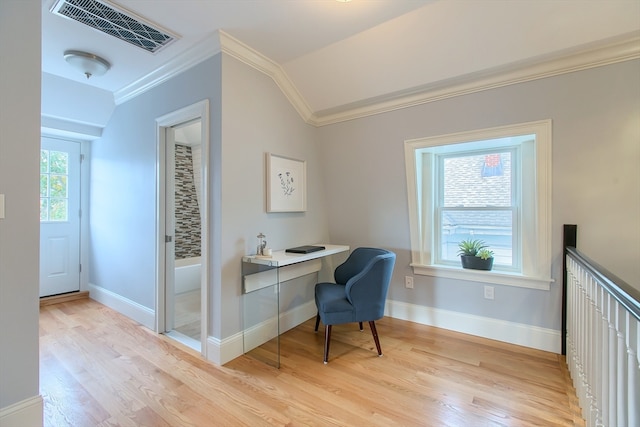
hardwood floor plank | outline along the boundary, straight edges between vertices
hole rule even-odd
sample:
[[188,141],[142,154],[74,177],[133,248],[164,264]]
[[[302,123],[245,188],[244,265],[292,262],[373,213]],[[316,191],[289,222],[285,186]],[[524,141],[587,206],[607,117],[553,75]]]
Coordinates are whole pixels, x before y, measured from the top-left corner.
[[[92,300],[82,300],[41,307],[40,327],[41,381],[46,426],[366,426],[584,426],[564,358],[557,355],[389,318],[376,322],[384,356],[378,357],[368,325],[362,333],[355,324],[334,326],[329,364],[322,364],[324,334],[313,332],[314,318],[281,335],[281,369],[277,369],[245,354],[221,367],[210,364],[194,351],[152,331]],[[275,350],[273,341],[255,350],[256,357],[272,357]]]

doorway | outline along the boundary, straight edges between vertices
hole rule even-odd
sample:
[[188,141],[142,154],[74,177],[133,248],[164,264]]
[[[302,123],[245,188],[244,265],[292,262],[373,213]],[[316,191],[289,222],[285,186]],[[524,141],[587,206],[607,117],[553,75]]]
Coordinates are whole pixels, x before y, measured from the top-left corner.
[[80,223],[81,219],[80,200],[81,152],[80,143],[65,140],[43,137],[41,141],[40,172],[40,297],[44,297],[79,291],[81,266],[80,257]]
[[207,204],[208,138],[208,102],[204,101],[157,119],[158,129],[158,285],[156,312],[156,330],[200,352],[205,356],[207,332],[208,306],[207,302],[208,288],[206,231],[208,214]]

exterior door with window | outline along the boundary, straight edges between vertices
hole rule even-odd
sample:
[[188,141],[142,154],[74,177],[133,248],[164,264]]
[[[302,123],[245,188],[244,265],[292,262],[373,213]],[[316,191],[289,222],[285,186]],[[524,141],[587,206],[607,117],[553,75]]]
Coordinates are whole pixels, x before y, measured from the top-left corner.
[[40,174],[40,296],[50,296],[80,290],[80,143],[48,138],[42,138],[41,143]]

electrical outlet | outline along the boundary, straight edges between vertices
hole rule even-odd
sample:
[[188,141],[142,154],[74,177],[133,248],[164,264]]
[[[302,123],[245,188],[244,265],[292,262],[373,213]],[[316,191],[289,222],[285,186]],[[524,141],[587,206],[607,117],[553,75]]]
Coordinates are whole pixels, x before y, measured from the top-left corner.
[[411,276],[405,276],[405,288],[412,289],[414,288],[414,284],[413,277]]
[[493,300],[494,298],[494,287],[492,286],[484,286],[484,298],[486,299]]

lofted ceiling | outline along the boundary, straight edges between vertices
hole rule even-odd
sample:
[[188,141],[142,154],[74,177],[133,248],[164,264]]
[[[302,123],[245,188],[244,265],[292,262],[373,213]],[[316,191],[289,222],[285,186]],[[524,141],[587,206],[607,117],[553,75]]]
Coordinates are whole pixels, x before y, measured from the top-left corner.
[[[48,85],[89,90],[116,104],[161,80],[160,73],[170,73],[176,63],[188,63],[188,52],[212,54],[225,50],[225,43],[257,56],[267,73],[285,83],[299,111],[307,121],[318,125],[345,118],[382,111],[379,106],[387,104],[388,109],[425,100],[424,92],[439,96],[442,91],[454,87],[463,92],[470,81],[485,80],[486,85],[495,85],[490,76],[532,68],[543,62],[619,46],[614,55],[601,55],[593,60],[603,62],[638,57],[640,48],[640,0],[354,0],[347,2],[332,0],[133,0],[101,1],[133,14],[177,36],[177,40],[155,53],[151,53],[80,23],[50,12],[59,0],[43,0],[42,35],[43,105],[54,105],[43,98],[54,91]],[[88,78],[65,62],[63,52],[69,49],[88,51],[106,59],[113,65],[105,75]],[[46,111],[48,116],[65,117],[73,115],[72,111]],[[69,118],[75,122],[89,122],[80,118]],[[101,119],[92,124],[100,126]],[[578,67],[572,63],[564,67]]]

